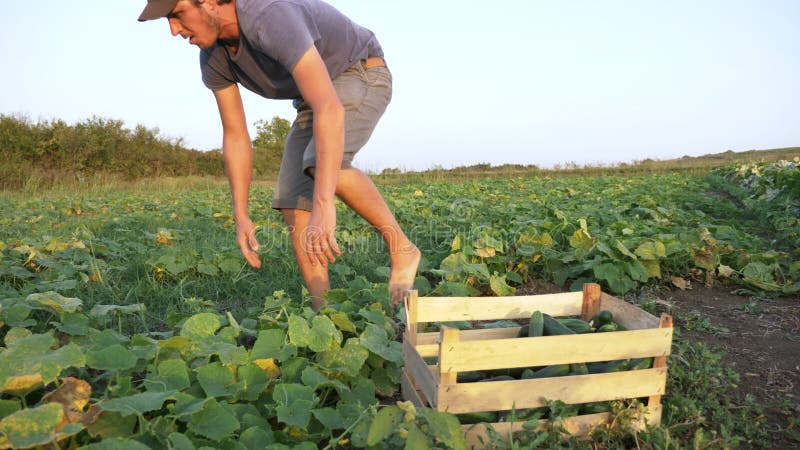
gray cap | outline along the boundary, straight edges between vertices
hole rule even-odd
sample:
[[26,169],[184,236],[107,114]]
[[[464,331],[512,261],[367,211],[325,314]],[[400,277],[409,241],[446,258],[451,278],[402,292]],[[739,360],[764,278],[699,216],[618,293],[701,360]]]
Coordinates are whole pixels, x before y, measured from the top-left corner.
[[146,6],[139,17],[137,21],[144,21],[162,18],[167,16],[175,7],[179,0],[148,0]]

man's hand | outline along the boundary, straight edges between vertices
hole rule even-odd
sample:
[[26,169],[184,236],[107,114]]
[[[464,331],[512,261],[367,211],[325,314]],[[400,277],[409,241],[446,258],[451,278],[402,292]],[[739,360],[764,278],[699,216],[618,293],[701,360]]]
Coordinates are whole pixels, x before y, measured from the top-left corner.
[[251,266],[257,269],[261,268],[261,262],[257,253],[259,246],[255,236],[256,228],[253,223],[249,218],[244,218],[244,219],[236,221],[237,235],[237,242],[244,257]]
[[311,215],[308,226],[306,230],[306,254],[313,266],[319,264],[325,267],[335,261],[335,256],[341,256],[341,252],[335,238],[336,216],[335,206],[333,202],[322,204],[315,204],[311,211]]

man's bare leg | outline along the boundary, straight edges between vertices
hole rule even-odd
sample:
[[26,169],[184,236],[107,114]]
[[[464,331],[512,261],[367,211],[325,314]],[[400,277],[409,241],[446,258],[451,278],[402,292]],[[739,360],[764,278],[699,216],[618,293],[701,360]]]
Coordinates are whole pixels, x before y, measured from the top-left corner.
[[305,231],[309,222],[311,212],[298,209],[282,209],[281,211],[285,221],[289,227],[289,231],[292,244],[297,262],[309,293],[312,297],[312,307],[314,311],[318,311],[324,303],[324,294],[330,287],[328,269],[319,264],[312,265],[305,252],[306,247],[305,242],[306,235]]
[[389,288],[392,304],[396,306],[402,303],[406,292],[413,287],[421,257],[420,251],[408,238],[400,227],[388,206],[370,178],[358,169],[348,168],[340,171],[336,191],[337,196],[356,212],[376,228],[381,234],[388,246],[391,260],[391,271],[389,281]]

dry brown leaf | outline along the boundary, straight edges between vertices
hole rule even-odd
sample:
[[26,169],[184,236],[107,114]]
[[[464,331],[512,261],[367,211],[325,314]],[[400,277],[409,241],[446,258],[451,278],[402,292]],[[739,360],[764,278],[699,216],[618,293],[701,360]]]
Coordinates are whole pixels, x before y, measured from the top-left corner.
[[691,290],[692,288],[691,286],[691,282],[681,277],[673,276],[671,278],[672,284],[682,290]]
[[65,418],[68,423],[84,423],[86,426],[94,421],[86,421],[97,417],[98,411],[92,411],[96,408],[91,408],[85,413],[84,409],[89,402],[92,390],[88,382],[73,377],[69,377],[62,380],[62,384],[55,390],[43,396],[42,403],[59,403],[63,406],[65,414]]

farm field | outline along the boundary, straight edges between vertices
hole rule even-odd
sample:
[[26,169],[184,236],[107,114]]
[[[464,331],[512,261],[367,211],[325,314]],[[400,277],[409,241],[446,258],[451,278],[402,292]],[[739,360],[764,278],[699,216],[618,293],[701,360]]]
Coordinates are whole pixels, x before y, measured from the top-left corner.
[[[399,326],[404,314],[388,307],[388,256],[379,234],[340,204],[337,238],[344,254],[332,267],[328,307],[315,314],[310,310],[285,227],[277,212],[270,210],[271,188],[258,185],[251,192],[251,216],[258,225],[262,270],[247,267],[236,246],[227,187],[205,184],[168,189],[143,184],[134,188],[57,191],[31,196],[11,192],[0,197],[0,318],[5,345],[0,356],[0,448],[27,448],[52,444],[64,448],[344,448],[461,448],[463,444],[456,416],[397,403],[402,362]],[[624,405],[615,405],[619,427],[598,430],[589,442],[568,437],[555,429],[494,442],[497,448],[789,448],[800,444],[800,361],[797,357],[800,339],[800,168],[797,161],[730,166],[705,175],[663,173],[643,176],[539,177],[444,182],[419,180],[378,185],[398,220],[424,254],[415,288],[424,296],[503,296],[577,290],[588,281],[653,313],[672,313],[677,321],[661,426],[637,432],[628,429]],[[569,416],[571,409],[554,404],[546,414],[553,418]]]

